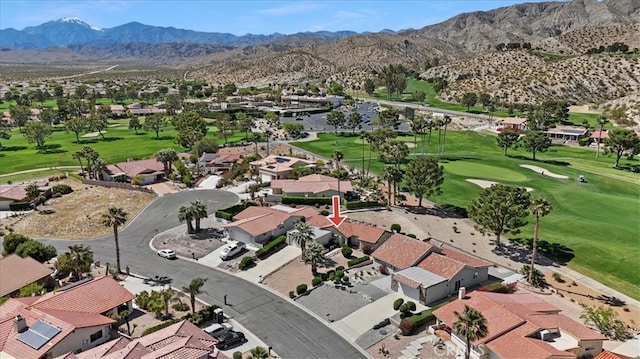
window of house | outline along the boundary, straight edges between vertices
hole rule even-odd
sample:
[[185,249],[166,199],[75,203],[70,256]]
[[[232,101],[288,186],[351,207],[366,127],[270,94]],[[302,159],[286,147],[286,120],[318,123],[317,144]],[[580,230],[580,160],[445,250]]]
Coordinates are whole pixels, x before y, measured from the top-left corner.
[[90,341],[93,342],[101,338],[102,338],[103,335],[102,330],[100,330],[96,332],[90,335]]

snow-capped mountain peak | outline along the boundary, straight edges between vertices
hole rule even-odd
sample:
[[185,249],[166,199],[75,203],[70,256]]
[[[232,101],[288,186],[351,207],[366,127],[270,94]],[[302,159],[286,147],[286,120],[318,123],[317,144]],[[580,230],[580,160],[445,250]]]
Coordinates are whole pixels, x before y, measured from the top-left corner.
[[102,29],[93,25],[92,25],[77,17],[66,17],[58,20],[58,22],[67,23],[73,23],[81,25],[88,27],[93,30],[97,31],[101,31]]

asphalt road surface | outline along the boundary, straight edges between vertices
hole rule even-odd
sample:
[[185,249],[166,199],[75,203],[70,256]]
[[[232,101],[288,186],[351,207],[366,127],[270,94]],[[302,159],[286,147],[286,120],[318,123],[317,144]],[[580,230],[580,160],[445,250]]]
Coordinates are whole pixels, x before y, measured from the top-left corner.
[[[203,289],[206,293],[197,297],[209,303],[221,305],[226,294],[229,305],[223,306],[223,310],[261,339],[283,358],[364,358],[365,356],[352,345],[314,317],[290,302],[254,284],[221,271],[189,261],[181,260],[168,260],[161,258],[149,248],[148,243],[156,234],[181,225],[177,219],[177,210],[182,205],[198,199],[206,203],[209,214],[236,202],[239,198],[235,194],[220,190],[188,190],[160,197],[154,201],[136,218],[126,227],[119,232],[122,268],[128,266],[131,272],[148,277],[159,276],[167,276],[171,278],[173,287],[180,288],[188,285],[192,279],[199,277],[208,278]],[[100,260],[103,264],[107,262],[115,263],[115,253],[112,235],[83,242],[92,248],[95,260]],[[60,254],[68,251],[68,246],[79,243],[77,240],[54,240],[50,239],[41,241],[55,246]]]

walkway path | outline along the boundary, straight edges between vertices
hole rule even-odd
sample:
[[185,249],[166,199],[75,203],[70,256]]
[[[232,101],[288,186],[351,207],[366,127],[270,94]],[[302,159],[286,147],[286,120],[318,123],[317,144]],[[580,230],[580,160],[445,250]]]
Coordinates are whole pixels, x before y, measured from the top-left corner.
[[32,173],[45,171],[52,170],[56,170],[61,169],[59,170],[68,169],[78,169],[81,167],[77,166],[52,166],[54,167],[40,168],[32,169],[20,171],[4,174],[0,174],[0,177],[4,177],[22,174]]

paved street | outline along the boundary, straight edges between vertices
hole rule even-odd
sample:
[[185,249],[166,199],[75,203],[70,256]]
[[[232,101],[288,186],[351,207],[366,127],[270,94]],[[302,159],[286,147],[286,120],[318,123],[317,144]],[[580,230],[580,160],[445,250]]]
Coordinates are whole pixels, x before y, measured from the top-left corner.
[[[162,259],[149,249],[148,243],[153,236],[170,228],[181,225],[177,219],[177,211],[180,206],[197,199],[201,200],[207,205],[209,213],[237,202],[238,198],[236,194],[219,190],[187,190],[158,198],[152,203],[120,233],[121,262],[123,267],[129,266],[131,272],[146,276],[168,276],[173,279],[172,286],[179,288],[187,285],[193,278],[200,277],[209,278],[203,288],[207,292],[198,297],[206,302],[214,304],[221,304],[226,293],[229,305],[224,307],[225,312],[270,346],[283,358],[364,358],[363,354],[327,326],[305,311],[283,298],[249,282],[218,270],[204,266],[194,262],[182,260],[170,261]],[[115,263],[112,235],[86,241],[87,245],[91,246],[97,261]],[[42,240],[48,244],[53,244],[61,254],[66,251],[69,245],[78,243],[78,241],[60,240]]]

